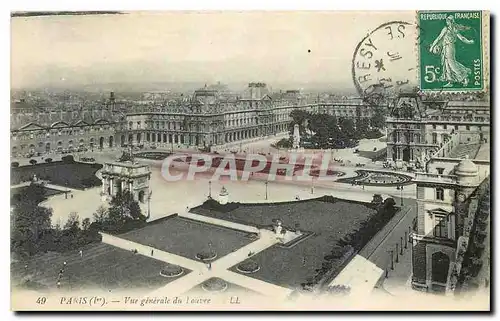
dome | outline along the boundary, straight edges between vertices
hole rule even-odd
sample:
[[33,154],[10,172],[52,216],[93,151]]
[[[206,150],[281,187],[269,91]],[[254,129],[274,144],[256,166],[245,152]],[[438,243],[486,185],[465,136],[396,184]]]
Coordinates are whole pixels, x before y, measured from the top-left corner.
[[466,158],[460,161],[460,162],[455,169],[455,173],[456,175],[467,176],[474,176],[478,174],[478,168],[470,159]]

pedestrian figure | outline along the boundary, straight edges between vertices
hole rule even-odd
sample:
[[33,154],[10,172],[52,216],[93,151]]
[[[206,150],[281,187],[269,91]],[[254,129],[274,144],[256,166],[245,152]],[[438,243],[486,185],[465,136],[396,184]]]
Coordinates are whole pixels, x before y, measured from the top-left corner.
[[57,288],[60,288],[61,284],[60,281],[57,281]]
[[151,256],[153,256],[153,248],[151,251]]
[[73,194],[71,194],[71,199],[73,199]]

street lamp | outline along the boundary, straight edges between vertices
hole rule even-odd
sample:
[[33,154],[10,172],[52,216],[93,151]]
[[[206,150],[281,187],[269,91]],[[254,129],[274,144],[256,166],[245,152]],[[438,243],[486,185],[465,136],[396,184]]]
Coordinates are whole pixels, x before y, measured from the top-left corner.
[[209,193],[208,197],[211,199],[212,198],[211,195],[211,181],[208,182],[209,186]]
[[266,181],[265,184],[265,200],[268,200],[268,181]]
[[400,204],[402,208],[404,206],[403,199],[403,185],[401,185],[400,188]]
[[311,192],[311,194],[314,194],[314,177],[312,177]]
[[391,250],[388,252],[390,253],[391,263],[391,270],[394,270],[394,265],[393,256],[394,252],[395,251]]

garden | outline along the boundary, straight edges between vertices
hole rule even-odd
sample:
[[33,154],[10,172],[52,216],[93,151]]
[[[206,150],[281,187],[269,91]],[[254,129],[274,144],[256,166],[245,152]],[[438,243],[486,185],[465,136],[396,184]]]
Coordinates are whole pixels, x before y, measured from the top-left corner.
[[34,175],[40,180],[47,181],[55,185],[78,189],[82,189],[100,186],[102,182],[94,175],[98,170],[102,168],[102,164],[94,164],[82,163],[71,161],[57,161],[59,162],[42,163],[31,165],[16,167],[11,168],[11,186],[32,180]]
[[339,272],[341,267],[372,238],[375,233],[382,228],[395,213],[394,203],[388,202],[387,211],[383,210],[384,203],[370,204],[327,197],[322,197],[317,199],[286,203],[272,204],[239,204],[230,211],[220,212],[211,207],[205,208],[203,204],[190,212],[263,228],[271,228],[276,220],[280,220],[285,228],[289,230],[299,229],[311,233],[310,236],[290,247],[275,245],[253,256],[231,268],[232,271],[285,287],[295,288],[311,283],[317,283],[325,276],[328,271],[335,270]]
[[171,153],[156,151],[154,152],[139,152],[134,154],[134,157],[139,158],[155,160],[162,160],[166,158],[171,155],[173,154]]
[[339,179],[337,182],[342,183],[346,183],[358,185],[373,186],[396,186],[407,185],[412,184],[412,177],[407,175],[396,173],[388,172],[384,172],[364,170],[355,170],[357,176]]

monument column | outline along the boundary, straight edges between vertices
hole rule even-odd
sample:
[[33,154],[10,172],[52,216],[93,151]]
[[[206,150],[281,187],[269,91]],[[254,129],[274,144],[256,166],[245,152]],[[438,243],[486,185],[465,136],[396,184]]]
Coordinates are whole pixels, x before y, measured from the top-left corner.
[[107,187],[109,183],[108,182],[108,178],[104,176],[102,178],[102,194],[105,195],[107,194]]

